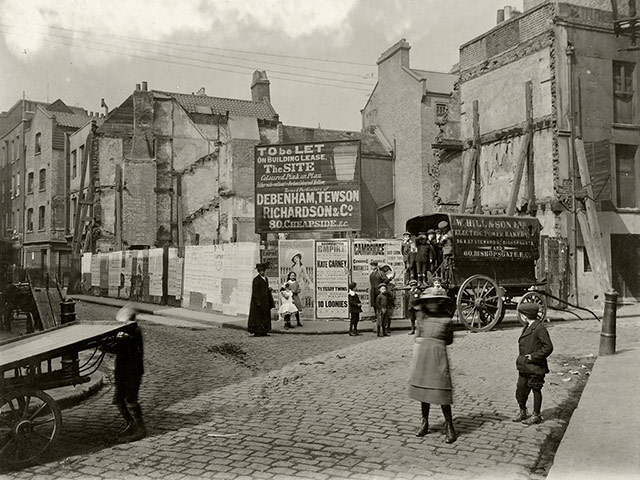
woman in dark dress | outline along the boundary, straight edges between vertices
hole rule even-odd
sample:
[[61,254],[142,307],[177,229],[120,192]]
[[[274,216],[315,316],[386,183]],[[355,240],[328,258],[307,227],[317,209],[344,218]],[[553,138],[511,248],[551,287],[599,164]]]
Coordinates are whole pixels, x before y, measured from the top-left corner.
[[421,402],[422,412],[422,424],[416,436],[425,436],[428,432],[428,420],[429,410],[432,403],[441,405],[442,411],[445,418],[445,443],[453,443],[457,439],[453,424],[451,406],[453,402],[452,385],[446,346],[452,343],[453,339],[452,317],[455,310],[455,302],[452,298],[447,296],[445,289],[432,287],[426,289],[419,299],[416,305],[416,331],[409,385],[409,397]]
[[271,309],[275,307],[275,303],[272,296],[267,277],[265,276],[266,268],[266,264],[257,264],[256,267],[258,274],[253,280],[252,287],[252,292],[248,322],[248,332],[254,334],[254,336],[267,336],[271,329]]

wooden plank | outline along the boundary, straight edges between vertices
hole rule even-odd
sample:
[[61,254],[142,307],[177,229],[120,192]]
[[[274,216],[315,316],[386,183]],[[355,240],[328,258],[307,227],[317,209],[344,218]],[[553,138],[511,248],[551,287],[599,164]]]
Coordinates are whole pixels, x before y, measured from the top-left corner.
[[473,145],[478,153],[475,157],[474,166],[474,198],[473,202],[474,208],[474,213],[478,214],[482,213],[481,204],[481,182],[480,159],[480,137],[479,114],[479,105],[478,100],[474,100],[473,103],[472,119],[473,125]]
[[71,325],[13,341],[2,345],[0,352],[0,372],[27,365],[50,358],[75,351],[81,351],[87,346],[92,346],[98,340],[112,336],[119,331],[130,329],[133,322],[125,323],[118,323],[109,324],[79,324]]
[[533,155],[533,113],[532,100],[533,90],[531,81],[527,81],[525,84],[525,102],[527,123],[528,148],[526,157],[527,173],[527,191],[526,195],[529,213],[534,210],[535,202],[535,177]]
[[585,246],[589,241],[593,242],[594,256],[589,258],[592,259],[592,265],[599,264],[600,271],[596,270],[596,275],[600,276],[601,285],[605,287],[605,292],[612,288],[610,269],[607,263],[602,238],[591,181],[583,140],[576,137],[574,144],[581,182],[586,190],[587,194],[584,200],[587,221],[589,229],[586,233],[584,227],[582,230]]
[[463,165],[467,163],[466,175],[463,179],[464,183],[462,197],[459,209],[459,213],[465,213],[467,204],[467,201],[471,187],[471,181],[473,177],[475,170],[475,164],[477,160],[478,153],[476,149],[472,148],[463,152]]
[[55,327],[59,324],[58,317],[50,301],[49,293],[46,289],[37,287],[31,289],[33,299],[39,314],[42,325],[45,330]]
[[608,267],[605,261],[602,260],[601,255],[598,251],[598,246],[593,240],[593,236],[589,224],[585,210],[580,210],[577,214],[577,218],[583,237],[588,256],[592,267],[603,293],[611,289],[611,284],[608,278]]
[[530,133],[528,133],[524,136],[516,165],[511,192],[506,214],[509,215],[514,215],[516,205],[526,161],[528,154],[530,139]]

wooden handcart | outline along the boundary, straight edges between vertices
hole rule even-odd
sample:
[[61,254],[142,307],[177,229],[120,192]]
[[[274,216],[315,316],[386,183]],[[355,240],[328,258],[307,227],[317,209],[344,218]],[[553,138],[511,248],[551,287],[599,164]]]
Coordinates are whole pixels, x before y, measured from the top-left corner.
[[[504,317],[506,308],[515,308],[523,302],[536,302],[539,306],[538,318],[545,320],[547,312],[547,304],[542,282],[536,280],[535,265],[539,255],[540,222],[534,217],[525,217],[437,213],[410,218],[406,224],[407,231],[416,236],[431,229],[436,230],[441,222],[446,222],[451,231],[452,253],[441,261],[436,272],[451,295],[456,298],[458,318],[470,331],[488,331],[495,327]],[[517,312],[518,321],[524,321]]]
[[[87,324],[71,323],[46,331],[20,337],[0,344],[0,461],[9,466],[18,466],[30,463],[45,452],[58,439],[62,425],[62,415],[57,402],[45,391],[61,387],[82,384],[90,381],[90,377],[99,367],[105,355],[99,347],[113,343],[118,332],[125,332],[135,328],[135,321],[123,324]],[[80,364],[79,352],[94,350],[87,360]]]

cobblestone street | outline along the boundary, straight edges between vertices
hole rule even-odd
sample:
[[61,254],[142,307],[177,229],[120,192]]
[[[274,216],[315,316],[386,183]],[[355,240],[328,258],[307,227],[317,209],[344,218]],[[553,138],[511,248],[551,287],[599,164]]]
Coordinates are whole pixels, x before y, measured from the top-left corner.
[[[600,324],[594,320],[547,323],[555,347],[544,391],[543,424],[529,427],[510,421],[517,410],[514,395],[516,377],[515,360],[520,329],[513,325],[492,332],[476,334],[458,331],[450,350],[454,387],[454,420],[460,439],[450,446],[444,443],[441,411],[432,407],[430,434],[423,438],[414,437],[420,422],[420,405],[405,394],[413,341],[406,331],[376,339],[370,331],[359,337],[343,335],[275,335],[257,339],[242,331],[223,329],[184,329],[141,322],[146,342],[146,374],[140,394],[150,436],[134,444],[118,445],[114,438],[122,423],[111,401],[111,386],[79,406],[63,411],[64,425],[60,442],[40,465],[5,473],[6,478],[156,478],[171,479],[194,478],[266,479],[303,478],[315,479],[436,478],[544,478],[597,353]],[[79,303],[79,318],[111,320],[116,309]],[[619,343],[639,341],[636,318],[618,320]]]

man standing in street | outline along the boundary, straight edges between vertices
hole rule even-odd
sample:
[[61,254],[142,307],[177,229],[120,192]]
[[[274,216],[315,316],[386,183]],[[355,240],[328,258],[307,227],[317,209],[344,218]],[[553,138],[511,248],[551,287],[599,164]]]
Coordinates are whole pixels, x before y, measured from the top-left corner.
[[[547,357],[553,352],[553,345],[547,330],[537,316],[539,307],[535,302],[520,303],[517,309],[527,323],[518,339],[519,353],[516,362],[516,366],[519,373],[516,389],[516,398],[520,409],[519,413],[512,421],[521,422],[527,426],[542,423],[541,411],[542,395],[541,391],[544,384],[545,375],[549,372]],[[533,415],[529,417],[526,406],[530,390],[533,391],[534,402]]]
[[248,322],[248,332],[254,334],[254,336],[267,336],[271,329],[271,309],[275,307],[275,303],[272,296],[268,280],[265,274],[267,265],[260,263],[255,266],[258,273],[253,280],[252,287],[252,292]]

